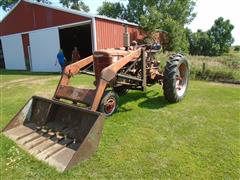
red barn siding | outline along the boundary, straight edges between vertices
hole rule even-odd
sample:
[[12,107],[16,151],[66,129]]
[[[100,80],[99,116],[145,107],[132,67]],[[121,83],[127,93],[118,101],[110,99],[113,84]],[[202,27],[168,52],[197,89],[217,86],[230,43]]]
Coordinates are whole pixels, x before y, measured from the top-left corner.
[[157,32],[154,37],[154,40],[160,43],[163,47],[164,48],[166,48],[169,44],[169,40],[166,32],[160,31],[161,32]]
[[38,5],[29,3],[27,2],[21,1],[18,5],[3,21],[0,26],[1,30],[0,34],[1,36],[11,34],[30,31],[38,29],[67,24],[84,21],[86,20],[90,20],[90,18],[88,18],[54,9],[43,6]]
[[[123,47],[123,39],[124,27],[122,23],[112,21],[104,19],[96,18],[96,33],[97,49],[114,48]],[[142,39],[143,38],[138,27],[136,26],[130,26],[132,25],[128,26],[128,31],[130,34],[130,41]]]
[[2,28],[2,23],[0,21],[0,37],[2,35],[2,31],[3,27]]
[[28,46],[30,45],[29,40],[29,34],[22,34],[22,41],[23,45],[24,55],[25,59],[29,59]]
[[140,28],[135,26],[128,26],[128,31],[130,34],[130,42],[132,42],[134,40],[139,41],[137,40],[141,40],[145,37],[144,36],[141,32]]

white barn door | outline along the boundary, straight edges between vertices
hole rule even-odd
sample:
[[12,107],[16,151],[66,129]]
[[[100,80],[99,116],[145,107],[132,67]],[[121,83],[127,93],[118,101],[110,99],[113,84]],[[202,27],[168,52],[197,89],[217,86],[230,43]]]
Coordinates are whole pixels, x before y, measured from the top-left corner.
[[59,65],[55,66],[56,57],[59,49],[60,48],[59,35],[58,28],[50,28],[52,29],[39,30],[32,32],[29,33],[30,45],[31,56],[32,64],[32,71],[39,72],[53,72],[60,71],[60,67]]
[[1,37],[3,53],[5,63],[5,67],[6,69],[15,70],[26,70],[25,60],[21,34],[17,34],[13,35],[3,36]]

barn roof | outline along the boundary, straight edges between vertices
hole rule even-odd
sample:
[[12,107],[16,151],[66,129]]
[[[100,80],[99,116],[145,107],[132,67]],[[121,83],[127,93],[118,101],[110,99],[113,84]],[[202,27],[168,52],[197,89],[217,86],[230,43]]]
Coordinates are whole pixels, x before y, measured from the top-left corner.
[[67,8],[54,6],[46,4],[35,2],[30,1],[32,0],[19,0],[15,5],[7,14],[0,22],[3,22],[7,17],[18,5],[21,1],[27,2],[28,3],[37,5],[53,9],[68,13],[69,13],[81,16],[88,18],[96,18],[103,19],[107,20],[121,23],[134,26],[138,26],[138,24],[126,21],[127,20],[123,20],[111,18],[105,16],[99,15],[95,15],[93,14],[80,11]]

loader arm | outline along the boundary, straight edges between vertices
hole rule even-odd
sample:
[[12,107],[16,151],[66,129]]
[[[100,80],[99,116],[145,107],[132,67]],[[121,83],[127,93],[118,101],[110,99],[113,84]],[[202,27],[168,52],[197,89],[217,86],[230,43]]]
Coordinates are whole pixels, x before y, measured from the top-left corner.
[[57,87],[54,95],[54,99],[60,99],[57,96],[57,92],[58,92],[61,86],[68,86],[70,78],[74,75],[75,75],[83,68],[93,62],[93,57],[92,55],[90,56],[85,58],[81,60],[69,65],[65,67],[64,72],[62,75]]
[[68,85],[69,80],[72,76],[78,74],[81,69],[93,62],[93,56],[91,56],[93,55],[89,56],[81,60],[69,65],[65,67],[64,72],[62,75],[60,82],[61,85]]
[[141,57],[141,49],[138,49],[134,51],[129,51],[131,52],[114,63],[107,67],[103,69],[101,73],[101,77],[97,87],[96,95],[95,95],[91,109],[93,111],[97,111],[98,107],[102,97],[107,85],[116,77],[118,71],[128,63],[133,60],[139,58],[140,55]]
[[[93,111],[97,111],[100,102],[102,98],[104,92],[107,86],[116,76],[118,71],[128,63],[133,60],[139,58],[140,55],[141,57],[141,49],[136,49],[138,50],[125,52],[124,56],[114,63],[110,65],[102,70],[100,80],[97,84],[95,89],[94,90],[88,89],[80,89],[68,86],[69,82],[69,81],[72,76],[78,73],[83,68],[92,63],[94,59],[94,55],[86,58],[82,60],[67,66],[64,70],[64,72],[61,78],[55,93],[54,98],[54,99],[58,99],[62,98],[66,99],[71,100],[74,102],[83,102],[91,106],[91,110]],[[114,56],[114,53],[110,52],[110,54]]]

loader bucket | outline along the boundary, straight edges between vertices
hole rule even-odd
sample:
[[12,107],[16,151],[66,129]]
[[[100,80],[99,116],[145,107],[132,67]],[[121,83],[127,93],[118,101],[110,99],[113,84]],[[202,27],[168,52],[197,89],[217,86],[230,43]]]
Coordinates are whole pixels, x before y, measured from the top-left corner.
[[46,99],[41,97],[33,96],[3,130],[3,133],[8,137],[14,141],[21,147],[40,160],[47,162],[50,165],[55,167],[58,171],[62,172],[70,168],[78,162],[89,158],[97,149],[103,126],[104,115],[100,113],[92,111],[72,105],[57,101]]

